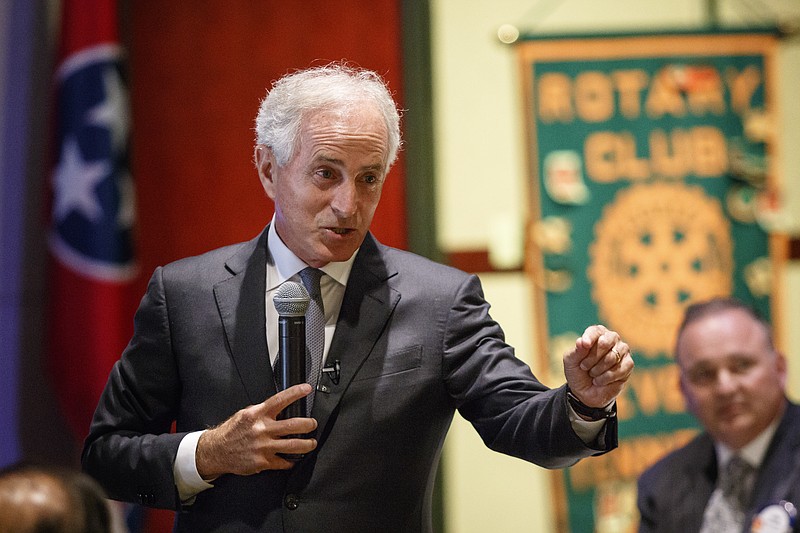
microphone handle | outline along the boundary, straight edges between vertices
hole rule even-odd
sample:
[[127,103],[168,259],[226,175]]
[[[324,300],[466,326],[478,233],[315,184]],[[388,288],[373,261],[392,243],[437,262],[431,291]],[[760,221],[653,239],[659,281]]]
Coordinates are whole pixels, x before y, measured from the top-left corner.
[[[306,381],[306,321],[305,316],[279,316],[278,322],[279,358],[279,372],[278,387],[283,390],[289,387]],[[286,407],[281,414],[281,418],[306,417],[306,399],[302,398]]]

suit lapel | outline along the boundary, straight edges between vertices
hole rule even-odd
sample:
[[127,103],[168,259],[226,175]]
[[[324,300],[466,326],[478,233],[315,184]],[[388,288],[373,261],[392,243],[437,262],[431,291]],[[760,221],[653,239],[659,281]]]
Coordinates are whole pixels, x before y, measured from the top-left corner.
[[344,393],[363,362],[372,351],[400,298],[400,294],[387,284],[387,280],[397,273],[393,270],[388,270],[373,237],[368,235],[361,247],[354,263],[345,293],[335,332],[326,362],[326,367],[331,366],[337,359],[341,365],[338,385],[329,375],[323,374],[316,395],[312,414],[319,424],[318,438],[324,434],[324,429]]
[[[797,451],[800,447],[800,407],[788,402],[785,412],[765,455],[765,462],[761,467],[754,486],[753,509],[757,511],[765,505],[772,504],[787,498],[791,488],[800,475],[800,463],[797,459]],[[797,506],[800,502],[791,502]]]
[[246,243],[232,256],[226,262],[226,267],[233,276],[214,285],[214,293],[230,352],[251,404],[262,402],[267,397],[276,393],[266,341],[265,294],[266,287],[267,233],[266,228],[257,238]]
[[708,434],[704,433],[700,438],[702,439],[693,453],[691,459],[681,467],[681,471],[674,481],[674,486],[672,492],[675,496],[674,513],[673,523],[678,531],[699,531],[702,525],[704,512],[716,484],[717,470],[717,463],[716,454],[712,440]]
[[689,519],[689,528],[696,528],[698,531],[702,525],[705,509],[715,488],[718,475],[718,468],[716,452],[712,441],[709,436],[707,447],[703,454],[703,458],[701,462],[701,468],[695,471],[694,476],[694,481],[690,485],[685,492],[686,496],[691,499],[694,503],[689,505],[691,512]]

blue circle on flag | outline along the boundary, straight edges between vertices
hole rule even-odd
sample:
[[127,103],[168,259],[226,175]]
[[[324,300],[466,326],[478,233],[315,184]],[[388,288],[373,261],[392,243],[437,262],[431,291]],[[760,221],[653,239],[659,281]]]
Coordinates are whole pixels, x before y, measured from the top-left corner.
[[57,132],[58,153],[53,174],[53,246],[56,256],[69,266],[91,276],[119,278],[128,276],[133,266],[134,189],[129,170],[129,113],[128,96],[118,47],[101,46],[72,56],[62,63],[60,83],[58,87]]

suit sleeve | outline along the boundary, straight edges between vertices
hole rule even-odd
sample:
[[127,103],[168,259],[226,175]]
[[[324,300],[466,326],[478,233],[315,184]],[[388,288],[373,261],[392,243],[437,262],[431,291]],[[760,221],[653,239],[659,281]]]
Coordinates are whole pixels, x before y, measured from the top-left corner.
[[527,365],[515,356],[513,348],[506,343],[502,329],[489,315],[489,305],[484,298],[478,277],[472,275],[461,284],[446,321],[444,356],[445,381],[461,415],[471,422],[487,446],[494,450],[526,460],[547,468],[562,468],[572,465],[581,458],[607,452],[617,446],[616,422],[608,423],[603,435],[604,446],[600,449],[589,447],[575,434],[568,416],[565,387],[550,389],[536,379]]
[[93,418],[88,436],[84,444],[82,462],[84,470],[101,482],[111,498],[135,502],[154,507],[178,509],[179,501],[173,477],[173,462],[183,434],[169,433],[176,416],[181,388],[176,364],[172,352],[168,311],[163,281],[163,272],[160,267],[153,275],[135,316],[135,332],[121,358],[113,367]]

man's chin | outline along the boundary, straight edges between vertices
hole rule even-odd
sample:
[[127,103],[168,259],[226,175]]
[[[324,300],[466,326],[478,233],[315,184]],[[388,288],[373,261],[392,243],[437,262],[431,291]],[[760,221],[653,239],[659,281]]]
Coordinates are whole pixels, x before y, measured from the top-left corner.
[[327,262],[341,262],[349,260],[361,244],[360,240],[357,244],[354,238],[350,243],[332,243],[325,246],[325,250],[322,256],[327,259]]
[[751,428],[752,425],[748,418],[744,416],[738,416],[718,422],[717,426],[720,433],[730,437],[730,439],[736,440],[737,439],[752,432]]
[[333,262],[344,262],[350,259],[355,251],[355,248],[351,251],[338,252],[328,251],[316,255],[313,261],[305,260],[311,267],[319,268]]

